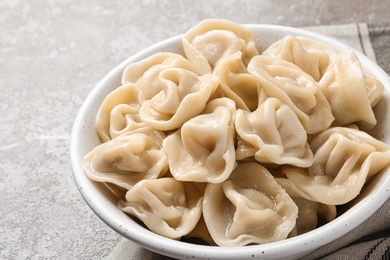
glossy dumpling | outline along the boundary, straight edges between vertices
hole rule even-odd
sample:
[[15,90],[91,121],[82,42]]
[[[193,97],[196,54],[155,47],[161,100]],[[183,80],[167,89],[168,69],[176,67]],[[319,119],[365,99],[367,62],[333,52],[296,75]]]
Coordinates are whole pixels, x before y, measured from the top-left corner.
[[158,76],[162,70],[169,68],[181,68],[190,71],[194,71],[194,67],[186,58],[181,55],[175,53],[162,52],[151,55],[150,57],[128,65],[125,69],[122,76],[122,84],[135,83],[137,87],[140,91],[141,99],[149,99],[161,91],[162,85],[160,84]]
[[110,115],[110,135],[112,139],[113,139],[129,131],[143,127],[147,126],[141,119],[139,115],[139,107],[126,104],[119,104],[112,109]]
[[173,130],[179,128],[185,122],[191,118],[199,114],[204,110],[209,99],[219,85],[217,76],[210,74],[199,76],[192,72],[184,69],[176,68],[169,68],[160,72],[158,76],[161,89],[157,94],[150,99],[144,101],[141,105],[139,112],[142,121],[154,128],[161,130]]
[[329,66],[326,72],[320,81],[319,86],[332,107],[332,112],[335,118],[335,125],[343,126],[352,123],[359,123],[364,127],[369,129],[376,125],[376,119],[372,108],[382,96],[384,91],[384,87],[379,81],[366,77],[363,72],[361,64],[355,52],[351,49],[344,49],[333,61]]
[[238,52],[224,58],[220,63],[218,71],[218,76],[221,87],[225,95],[235,101],[237,105],[237,108],[244,109],[250,111],[255,110],[258,106],[259,101],[258,98],[258,89],[257,82],[253,75],[248,72],[246,67],[242,60],[242,52]]
[[239,164],[228,179],[222,183],[214,184],[208,184],[205,192],[203,204],[203,216],[211,236],[217,245],[222,246],[242,246],[252,244],[262,244],[281,240],[285,239],[295,226],[298,212],[297,207],[291,198],[281,187],[267,169],[262,166],[259,163],[251,162],[247,163]]
[[307,136],[306,132],[295,113],[290,107],[283,103],[279,99],[273,98],[268,98],[265,102],[260,105],[255,111],[251,112],[239,109],[236,114],[235,126],[239,139],[236,155],[238,159],[243,159],[251,155],[253,150],[255,159],[261,163],[288,164],[294,165],[300,167],[310,167],[313,162],[313,155],[307,142]]
[[84,171],[90,179],[99,182],[104,182],[111,183],[128,190],[132,188],[137,182],[143,179],[155,179],[165,174],[168,170],[168,161],[161,147],[165,134],[161,131],[156,130],[148,127],[142,127],[128,132],[102,144],[94,148],[84,159]]
[[305,196],[302,191],[297,188],[293,182],[286,178],[276,178],[276,180],[281,186],[290,196],[298,207],[298,216],[296,226],[293,231],[289,235],[290,237],[302,234],[307,232],[313,230],[321,225],[329,222],[336,218],[337,214],[337,210],[335,205],[330,205],[324,204],[317,202],[308,200],[304,198]]
[[311,148],[314,154],[314,163],[309,169],[287,166],[281,169],[284,175],[296,185],[296,187],[302,191],[301,195],[306,199],[319,202],[324,204],[337,205],[345,204],[355,198],[360,192],[363,186],[369,178],[384,169],[390,165],[390,151],[388,145],[372,137],[366,133],[357,129],[342,127],[333,127],[317,135],[310,143]]
[[288,35],[281,40],[273,44],[262,53],[262,55],[268,56],[287,61],[295,64],[308,74],[312,76],[314,80],[319,81],[325,72],[329,64],[337,54],[336,50],[329,46],[318,41],[312,40],[307,38]]
[[104,142],[108,141],[125,132],[141,127],[146,126],[141,121],[138,114],[139,108],[139,101],[138,97],[139,93],[138,89],[134,84],[130,83],[119,87],[107,95],[100,106],[96,115],[95,122],[96,130],[101,140]]
[[[197,243],[201,243],[201,244],[205,243],[209,245],[216,246],[216,245],[211,236],[208,230],[204,220],[203,215],[202,216],[193,230],[187,235],[186,234],[186,238],[193,239],[198,239]],[[201,241],[198,240],[201,239]]]
[[158,179],[143,180],[139,182],[130,190],[126,194],[126,201],[119,201],[119,207],[125,212],[138,218],[152,231],[163,236],[174,239],[179,239],[189,233],[194,229],[202,215],[202,205],[203,193],[192,183],[179,182],[173,178],[162,178]]
[[214,183],[221,182],[227,179],[234,168],[236,163],[234,143],[235,139],[234,122],[234,118],[236,110],[235,104],[232,100],[225,98],[220,98],[209,102],[203,114],[197,116],[189,120],[179,129],[164,140],[163,144],[163,148],[168,159],[170,171],[174,178],[181,181],[204,182],[209,182]]
[[230,21],[218,19],[206,19],[197,24],[186,33],[183,39],[183,46],[186,57],[196,68],[198,74],[203,74],[216,72],[220,62],[222,60],[226,57],[239,51],[243,54],[243,61],[246,65],[252,57],[258,54],[258,52],[256,48],[253,34],[251,30],[243,26]]
[[127,77],[128,81],[131,74],[134,78],[134,79],[138,77],[138,72],[141,76],[135,81],[137,87],[140,91],[140,95],[139,98],[141,103],[152,98],[156,95],[163,90],[166,84],[161,81],[160,73],[164,70],[169,69],[181,69],[184,71],[194,72],[194,68],[190,62],[185,58],[179,54],[171,53],[157,53],[146,59],[138,62],[134,64],[127,67],[126,71],[128,75]]
[[297,115],[308,134],[312,134],[317,133],[326,129],[331,125],[334,119],[330,105],[324,95],[321,91],[316,81],[309,75],[303,71],[297,66],[289,62],[260,55],[253,58],[248,65],[248,70],[256,79],[260,85],[259,96],[259,103],[263,102],[267,97],[274,97],[279,99],[290,107]]

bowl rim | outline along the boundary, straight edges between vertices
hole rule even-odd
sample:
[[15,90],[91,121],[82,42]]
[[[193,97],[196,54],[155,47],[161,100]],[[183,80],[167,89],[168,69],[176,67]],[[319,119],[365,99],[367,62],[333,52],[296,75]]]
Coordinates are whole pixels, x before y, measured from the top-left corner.
[[[183,38],[184,33],[167,39],[152,45],[140,51],[126,59],[105,75],[90,92],[82,104],[72,126],[70,142],[70,161],[74,180],[83,198],[88,205],[101,220],[118,233],[130,240],[149,250],[172,257],[181,258],[186,257],[200,259],[237,259],[252,258],[260,256],[269,259],[276,259],[295,256],[290,254],[299,247],[302,251],[296,253],[296,257],[302,256],[344,235],[359,225],[381,207],[390,195],[389,189],[390,183],[390,174],[379,176],[380,180],[376,186],[374,191],[357,203],[346,212],[327,224],[301,235],[284,240],[265,244],[236,247],[223,247],[205,246],[178,241],[163,237],[148,230],[138,224],[129,217],[123,213],[129,220],[117,215],[111,215],[106,211],[113,207],[108,200],[104,198],[94,184],[84,173],[82,166],[83,162],[80,152],[80,142],[83,138],[83,124],[89,108],[98,93],[106,87],[107,82],[120,75],[126,66],[131,63],[147,57],[168,47]],[[253,30],[265,30],[278,32],[311,38],[335,46],[340,50],[344,48],[351,47],[333,38],[314,32],[303,29],[280,25],[262,24],[244,24],[242,25]],[[385,91],[390,92],[390,77],[377,64],[360,52],[355,50],[361,62],[367,64],[367,67],[385,85]],[[318,231],[324,232],[322,238],[317,235]],[[283,250],[283,248],[292,250]]]

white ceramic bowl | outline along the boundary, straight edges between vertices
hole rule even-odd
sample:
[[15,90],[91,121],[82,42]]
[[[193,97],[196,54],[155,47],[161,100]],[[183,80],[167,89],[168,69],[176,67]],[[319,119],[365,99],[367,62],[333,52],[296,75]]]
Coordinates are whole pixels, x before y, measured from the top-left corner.
[[[165,40],[150,47],[129,58],[115,68],[104,77],[91,92],[83,104],[75,120],[72,132],[70,150],[71,162],[76,183],[84,199],[94,212],[109,226],[121,235],[150,250],[166,256],[183,259],[254,259],[258,258],[265,259],[292,259],[300,257],[342,236],[356,227],[375,212],[386,200],[390,195],[390,170],[385,171],[377,176],[374,180],[355,201],[354,205],[334,220],[310,232],[282,241],[259,245],[240,247],[215,247],[198,245],[169,239],[156,234],[146,229],[120,210],[114,197],[100,184],[90,181],[82,170],[83,157],[97,145],[100,141],[95,131],[94,120],[97,110],[105,96],[119,85],[122,72],[127,65],[149,56],[154,53],[164,51],[170,51],[182,54],[181,40],[182,35]],[[385,142],[390,144],[390,77],[373,62],[357,51],[358,56],[367,72],[375,77],[385,85],[385,95],[375,109],[379,123],[374,130],[372,135]],[[264,49],[287,34],[306,37],[326,43],[338,50],[345,49],[346,45],[338,41],[319,34],[299,29],[281,26],[269,25],[245,25],[253,30],[257,40],[257,46],[260,51]]]

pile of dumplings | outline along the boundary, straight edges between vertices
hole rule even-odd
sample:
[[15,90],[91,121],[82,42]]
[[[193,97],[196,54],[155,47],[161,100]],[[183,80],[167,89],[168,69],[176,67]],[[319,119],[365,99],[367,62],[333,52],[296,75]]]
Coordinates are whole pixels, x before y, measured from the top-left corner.
[[322,43],[306,38],[287,35],[260,53],[256,48],[254,34],[247,27],[225,20],[210,19],[202,21],[187,32],[182,39],[183,55],[167,52],[158,53],[127,66],[123,73],[121,84],[104,99],[96,115],[96,129],[102,143],[85,156],[84,171],[90,179],[107,184],[117,195],[120,209],[139,220],[153,232],[172,239],[197,238],[210,245],[225,246],[240,246],[278,241],[307,232],[337,217],[337,206],[348,203],[358,196],[367,180],[390,165],[389,146],[366,133],[377,124],[373,108],[383,96],[384,87],[379,81],[365,75],[358,57],[351,48],[339,52]]

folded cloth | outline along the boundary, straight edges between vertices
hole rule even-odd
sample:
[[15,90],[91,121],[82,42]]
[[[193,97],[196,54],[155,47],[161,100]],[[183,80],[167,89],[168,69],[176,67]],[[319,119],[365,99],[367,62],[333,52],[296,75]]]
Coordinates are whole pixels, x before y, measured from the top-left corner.
[[[336,240],[312,252],[300,260],[325,259],[375,259],[390,260],[390,199],[388,199],[384,205],[368,219],[353,230]],[[390,24],[376,24],[354,23],[353,24],[305,27],[305,29],[327,35],[339,40],[358,50],[377,63],[390,75]],[[161,260],[172,259],[149,251],[124,238],[105,259],[110,260]]]
[[376,57],[378,65],[382,68],[390,75],[390,23],[386,24],[368,24],[368,28],[370,41],[375,52]]

